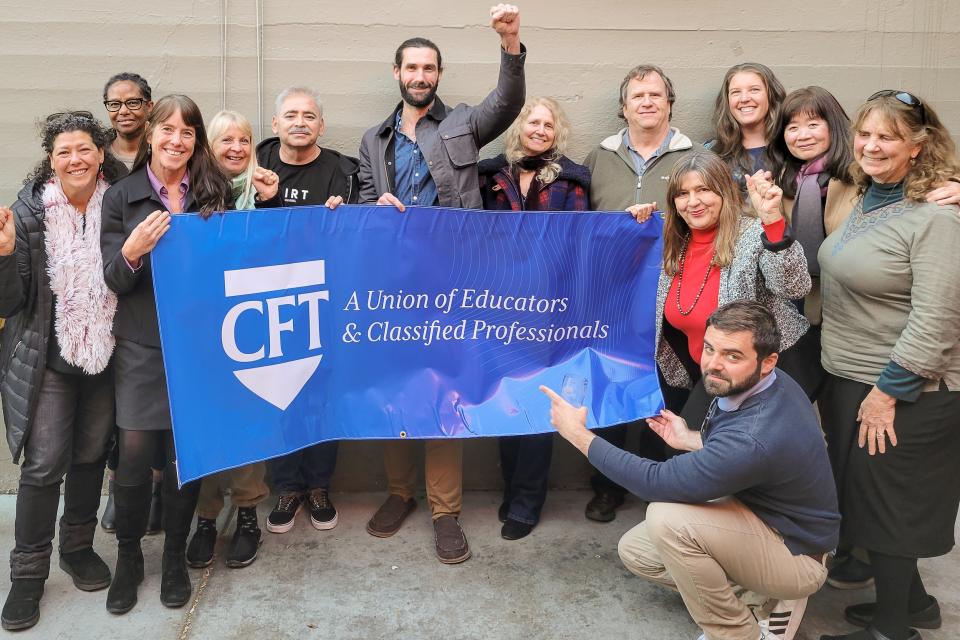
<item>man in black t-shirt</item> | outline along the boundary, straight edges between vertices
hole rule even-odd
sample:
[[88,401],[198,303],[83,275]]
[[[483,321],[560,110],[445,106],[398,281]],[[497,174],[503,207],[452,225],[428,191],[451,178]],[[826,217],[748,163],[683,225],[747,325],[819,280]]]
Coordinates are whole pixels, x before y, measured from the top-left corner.
[[[258,163],[278,174],[280,185],[278,195],[283,206],[326,205],[332,208],[341,203],[352,204],[358,201],[359,194],[358,173],[359,165],[356,159],[319,146],[317,142],[324,130],[321,101],[313,90],[301,87],[290,87],[279,94],[272,123],[273,132],[279,136],[262,141],[257,148]],[[312,527],[321,530],[331,529],[337,525],[337,512],[329,497],[329,481],[335,469],[338,443],[334,441],[317,444],[269,461],[274,487],[279,495],[278,502],[268,517],[266,527],[271,533],[285,533],[294,526],[296,516],[304,507],[309,511]]]
[[349,204],[358,202],[359,190],[358,175],[359,165],[357,159],[343,155],[331,149],[320,147],[317,143],[325,128],[320,99],[314,90],[303,87],[290,87],[279,94],[271,128],[277,136],[263,141],[257,146],[257,159],[260,165],[275,172],[280,180],[279,195],[283,206],[313,205],[326,204],[333,199],[340,198],[340,202]]

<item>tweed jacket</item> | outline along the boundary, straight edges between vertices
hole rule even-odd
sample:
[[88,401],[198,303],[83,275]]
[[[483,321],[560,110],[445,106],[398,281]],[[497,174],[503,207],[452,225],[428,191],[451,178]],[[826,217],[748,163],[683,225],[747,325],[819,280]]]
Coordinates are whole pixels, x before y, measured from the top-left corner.
[[[811,325],[790,301],[802,298],[810,292],[811,281],[802,247],[786,231],[783,240],[774,244],[765,237],[760,219],[744,215],[740,220],[740,233],[734,249],[733,262],[721,269],[718,306],[738,300],[753,300],[764,304],[774,316],[781,333],[781,351],[786,350],[798,341]],[[656,316],[656,359],[666,382],[672,387],[689,388],[694,384],[671,344],[663,338],[663,323],[665,303],[673,278],[661,270],[658,286]]]

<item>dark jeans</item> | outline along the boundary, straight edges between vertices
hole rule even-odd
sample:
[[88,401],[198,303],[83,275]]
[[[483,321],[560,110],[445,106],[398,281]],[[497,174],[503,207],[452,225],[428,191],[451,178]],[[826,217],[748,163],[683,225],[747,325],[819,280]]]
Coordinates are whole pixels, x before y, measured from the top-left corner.
[[15,546],[10,555],[11,578],[48,578],[61,483],[65,478],[63,515],[60,520],[60,553],[68,553],[91,547],[96,526],[107,448],[114,422],[114,389],[111,369],[97,375],[72,375],[46,369],[42,378],[36,414],[25,442],[16,506]]
[[505,485],[504,490],[504,503],[508,504],[508,518],[534,526],[538,523],[547,492],[549,471],[551,463],[554,435],[550,432],[541,434],[503,437],[499,438],[500,461]]
[[301,493],[315,489],[329,489],[330,479],[334,472],[336,465],[338,446],[338,441],[330,441],[310,446],[287,455],[272,459],[268,462],[274,488],[279,493]]

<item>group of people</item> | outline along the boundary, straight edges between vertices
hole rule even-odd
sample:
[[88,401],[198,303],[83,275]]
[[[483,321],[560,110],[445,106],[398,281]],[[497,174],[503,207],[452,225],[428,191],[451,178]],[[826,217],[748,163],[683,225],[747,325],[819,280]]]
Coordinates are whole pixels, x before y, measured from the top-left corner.
[[[626,124],[577,164],[564,155],[571,126],[558,102],[548,97],[527,98],[517,7],[497,4],[490,16],[501,45],[497,86],[479,105],[446,106],[436,94],[443,70],[439,47],[421,37],[400,44],[392,68],[402,99],[386,119],[363,134],[358,159],[318,145],[325,127],[320,96],[307,87],[290,87],[277,95],[271,138],[255,144],[251,122],[234,111],[220,111],[207,124],[193,99],[175,93],[154,101],[148,81],[133,72],[110,77],[102,93],[111,128],[83,110],[52,114],[42,123],[42,157],[10,209],[0,207],[0,316],[7,318],[0,355],[0,391],[9,447],[21,467],[9,590],[0,619],[5,630],[36,625],[52,552],[61,483],[65,489],[59,546],[60,565],[81,591],[107,588],[106,609],[120,615],[134,608],[145,569],[140,542],[149,529],[164,531],[160,600],[168,607],[184,606],[193,591],[188,568],[212,564],[224,484],[239,512],[225,564],[241,568],[254,562],[262,539],[257,506],[270,495],[268,472],[278,499],[264,526],[274,534],[288,532],[304,510],[319,531],[338,525],[328,486],[338,457],[336,441],[178,486],[149,254],[170,227],[170,215],[191,210],[206,218],[231,209],[366,203],[401,211],[412,205],[509,211],[627,211],[644,225],[656,214],[663,219],[663,263],[655,310],[657,362],[666,408],[659,416],[590,433],[584,408],[575,408],[550,390],[552,424],[596,466],[586,518],[609,523],[628,491],[649,502],[646,520],[623,536],[618,551],[627,569],[678,591],[707,639],[793,638],[808,597],[825,583],[853,589],[875,583],[877,600],[848,607],[844,617],[864,630],[826,638],[907,640],[941,624],[939,606],[917,573],[917,559],[950,551],[960,495],[949,461],[960,452],[960,431],[952,426],[960,401],[960,286],[951,269],[960,232],[960,164],[949,134],[930,105],[907,91],[885,89],[867,98],[851,120],[828,90],[813,85],[787,93],[769,67],[749,62],[729,69],[716,99],[713,140],[699,145],[670,124],[677,97],[668,75],[656,65],[638,65],[624,76],[617,113]],[[439,561],[453,565],[471,557],[461,523],[462,441],[384,442],[388,497],[366,525],[371,536],[392,537],[417,505],[418,447],[424,448],[424,472]],[[499,439],[505,493],[498,513],[506,540],[523,539],[537,526],[546,497],[553,438],[546,434]],[[110,469],[110,496],[101,525],[117,534],[114,571],[92,550],[105,465]],[[479,162],[480,149],[503,134],[504,154]],[[639,455],[625,451],[628,430],[639,431]]]

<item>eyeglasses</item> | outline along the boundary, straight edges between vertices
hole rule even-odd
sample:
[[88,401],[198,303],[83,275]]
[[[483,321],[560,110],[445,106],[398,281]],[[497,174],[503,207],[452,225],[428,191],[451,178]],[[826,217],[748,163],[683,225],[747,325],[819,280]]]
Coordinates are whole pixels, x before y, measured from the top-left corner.
[[108,100],[103,102],[104,106],[108,112],[116,112],[120,110],[122,106],[126,106],[129,110],[134,111],[141,109],[146,100],[142,98],[135,98],[123,101],[115,100]]
[[909,92],[897,90],[881,90],[870,96],[866,101],[869,102],[882,97],[892,97],[916,111],[921,120],[921,124],[926,125],[927,121],[925,108],[921,100]]
[[711,401],[705,416],[699,430],[702,439],[705,435],[709,427],[718,404],[718,397],[715,396]]
[[65,117],[78,117],[93,120],[94,116],[91,112],[83,110],[79,110],[75,111],[70,111],[53,113],[46,116],[45,121],[49,123]]

